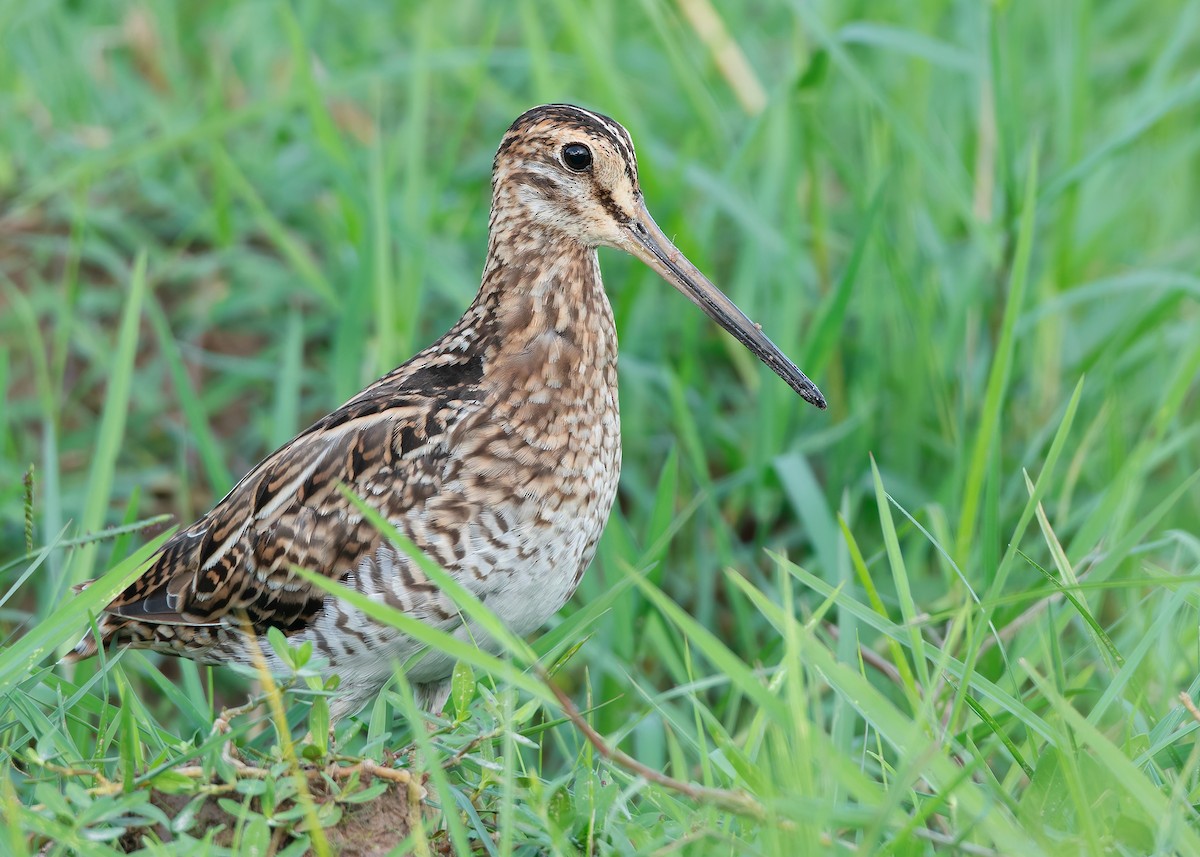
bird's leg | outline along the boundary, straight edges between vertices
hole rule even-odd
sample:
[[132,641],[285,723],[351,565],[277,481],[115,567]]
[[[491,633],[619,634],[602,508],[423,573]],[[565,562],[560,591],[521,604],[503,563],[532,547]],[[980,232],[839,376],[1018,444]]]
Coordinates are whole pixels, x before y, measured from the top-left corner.
[[236,717],[249,712],[257,706],[257,702],[252,698],[243,705],[231,708],[223,708],[214,720],[209,737],[219,735],[225,736],[221,748],[221,758],[242,774],[247,776],[262,777],[270,776],[270,771],[247,764],[239,757],[231,735],[231,721]]
[[[429,713],[432,717],[422,719],[422,727],[426,730],[427,736],[432,737],[443,731],[444,727],[436,718],[441,714],[451,691],[451,681],[446,680],[438,682],[414,683],[411,688],[418,710]],[[407,759],[406,766],[413,768],[418,747],[415,739],[406,746],[397,750],[384,750],[386,764],[391,765],[402,759]]]

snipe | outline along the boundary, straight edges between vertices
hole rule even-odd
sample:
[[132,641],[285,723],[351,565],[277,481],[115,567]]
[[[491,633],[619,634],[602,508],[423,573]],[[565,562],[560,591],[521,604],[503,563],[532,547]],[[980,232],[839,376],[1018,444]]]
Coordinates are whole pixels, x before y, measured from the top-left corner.
[[[119,643],[214,663],[251,661],[243,622],[260,635],[276,625],[294,642],[309,641],[342,681],[330,713],[336,718],[359,709],[418,647],[412,640],[313,588],[292,572],[293,565],[323,573],[442,629],[484,640],[479,630],[462,628],[456,607],[405,555],[396,553],[345,499],[337,486],[346,484],[471,590],[519,635],[535,630],[570,598],[593,555],[615,496],[621,461],[617,383],[617,339],[597,260],[597,245],[620,248],[645,262],[739,340],[809,402],[824,409],[825,400],[810,380],[748,318],[677,250],[650,217],[640,193],[633,145],[625,129],[607,117],[571,105],[547,105],[528,110],[507,130],[494,160],[488,253],[479,293],[464,315],[442,338],[297,436],[250,471],[214,509],[167,541],[147,572],[108,606],[98,621],[100,640],[87,635],[71,654],[75,659],[94,655],[99,644]],[[409,678],[429,709],[441,709],[448,692],[452,661],[435,653],[422,659]]]

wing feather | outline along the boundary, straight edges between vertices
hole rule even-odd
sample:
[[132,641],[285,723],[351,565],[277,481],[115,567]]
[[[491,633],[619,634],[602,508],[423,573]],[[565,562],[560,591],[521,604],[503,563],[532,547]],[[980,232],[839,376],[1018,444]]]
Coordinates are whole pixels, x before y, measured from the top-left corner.
[[[445,355],[433,371],[413,360],[319,421],[257,465],[208,514],[166,542],[150,569],[107,607],[101,623],[102,643],[118,640],[179,653],[180,626],[205,628],[246,619],[258,634],[273,625],[291,632],[312,621],[326,597],[291,571],[297,565],[337,579],[345,579],[379,547],[379,536],[337,489],[343,483],[391,518],[439,492],[452,456],[448,441],[454,425],[476,400],[479,361],[461,354],[456,365]],[[86,637],[77,650],[83,657],[95,650],[95,642]]]

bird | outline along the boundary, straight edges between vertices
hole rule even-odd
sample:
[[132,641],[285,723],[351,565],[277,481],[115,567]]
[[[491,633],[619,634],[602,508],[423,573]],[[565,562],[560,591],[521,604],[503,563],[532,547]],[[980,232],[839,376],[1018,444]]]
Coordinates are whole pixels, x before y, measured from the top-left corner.
[[[487,254],[478,293],[463,315],[441,338],[316,422],[257,464],[209,512],[165,541],[142,576],[109,603],[67,659],[77,662],[110,645],[146,649],[210,664],[253,664],[260,650],[273,671],[285,668],[276,653],[255,641],[275,626],[293,646],[310,642],[325,671],[341,679],[329,705],[331,722],[359,711],[421,646],[393,627],[378,622],[295,574],[296,566],[327,576],[433,627],[494,649],[496,643],[464,617],[407,552],[397,550],[348,499],[342,486],[363,500],[493,611],[515,635],[530,635],[567,603],[592,559],[616,495],[621,464],[616,329],[598,264],[597,247],[615,247],[643,261],[756,355],[806,401],[824,410],[827,402],[811,380],[677,249],[649,215],[640,187],[634,146],[626,129],[607,116],[570,104],[547,104],[523,112],[504,134],[493,161]],[[428,652],[405,674],[422,708],[436,715],[448,698],[454,661],[442,652]]]

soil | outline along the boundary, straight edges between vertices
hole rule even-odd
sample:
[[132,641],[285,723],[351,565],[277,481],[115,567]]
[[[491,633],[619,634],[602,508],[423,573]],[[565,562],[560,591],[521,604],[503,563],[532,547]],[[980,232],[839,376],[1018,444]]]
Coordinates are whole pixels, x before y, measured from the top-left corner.
[[[384,857],[407,837],[413,825],[414,813],[422,811],[423,788],[417,784],[389,783],[389,788],[373,800],[362,803],[343,804],[343,814],[337,825],[323,829],[331,851],[341,857]],[[217,829],[212,843],[226,847],[231,845],[238,822],[219,805],[218,796],[209,796],[194,814],[194,821],[187,834],[202,839],[210,830]],[[127,852],[145,847],[147,837],[169,843],[174,835],[161,824],[152,828],[129,831],[120,843]],[[171,794],[154,791],[150,802],[158,807],[170,818],[175,818],[196,796],[192,794]],[[290,831],[281,828],[275,831],[272,853],[286,846],[291,840]],[[319,803],[328,797],[314,792],[313,796]],[[364,777],[364,786],[370,782]]]

